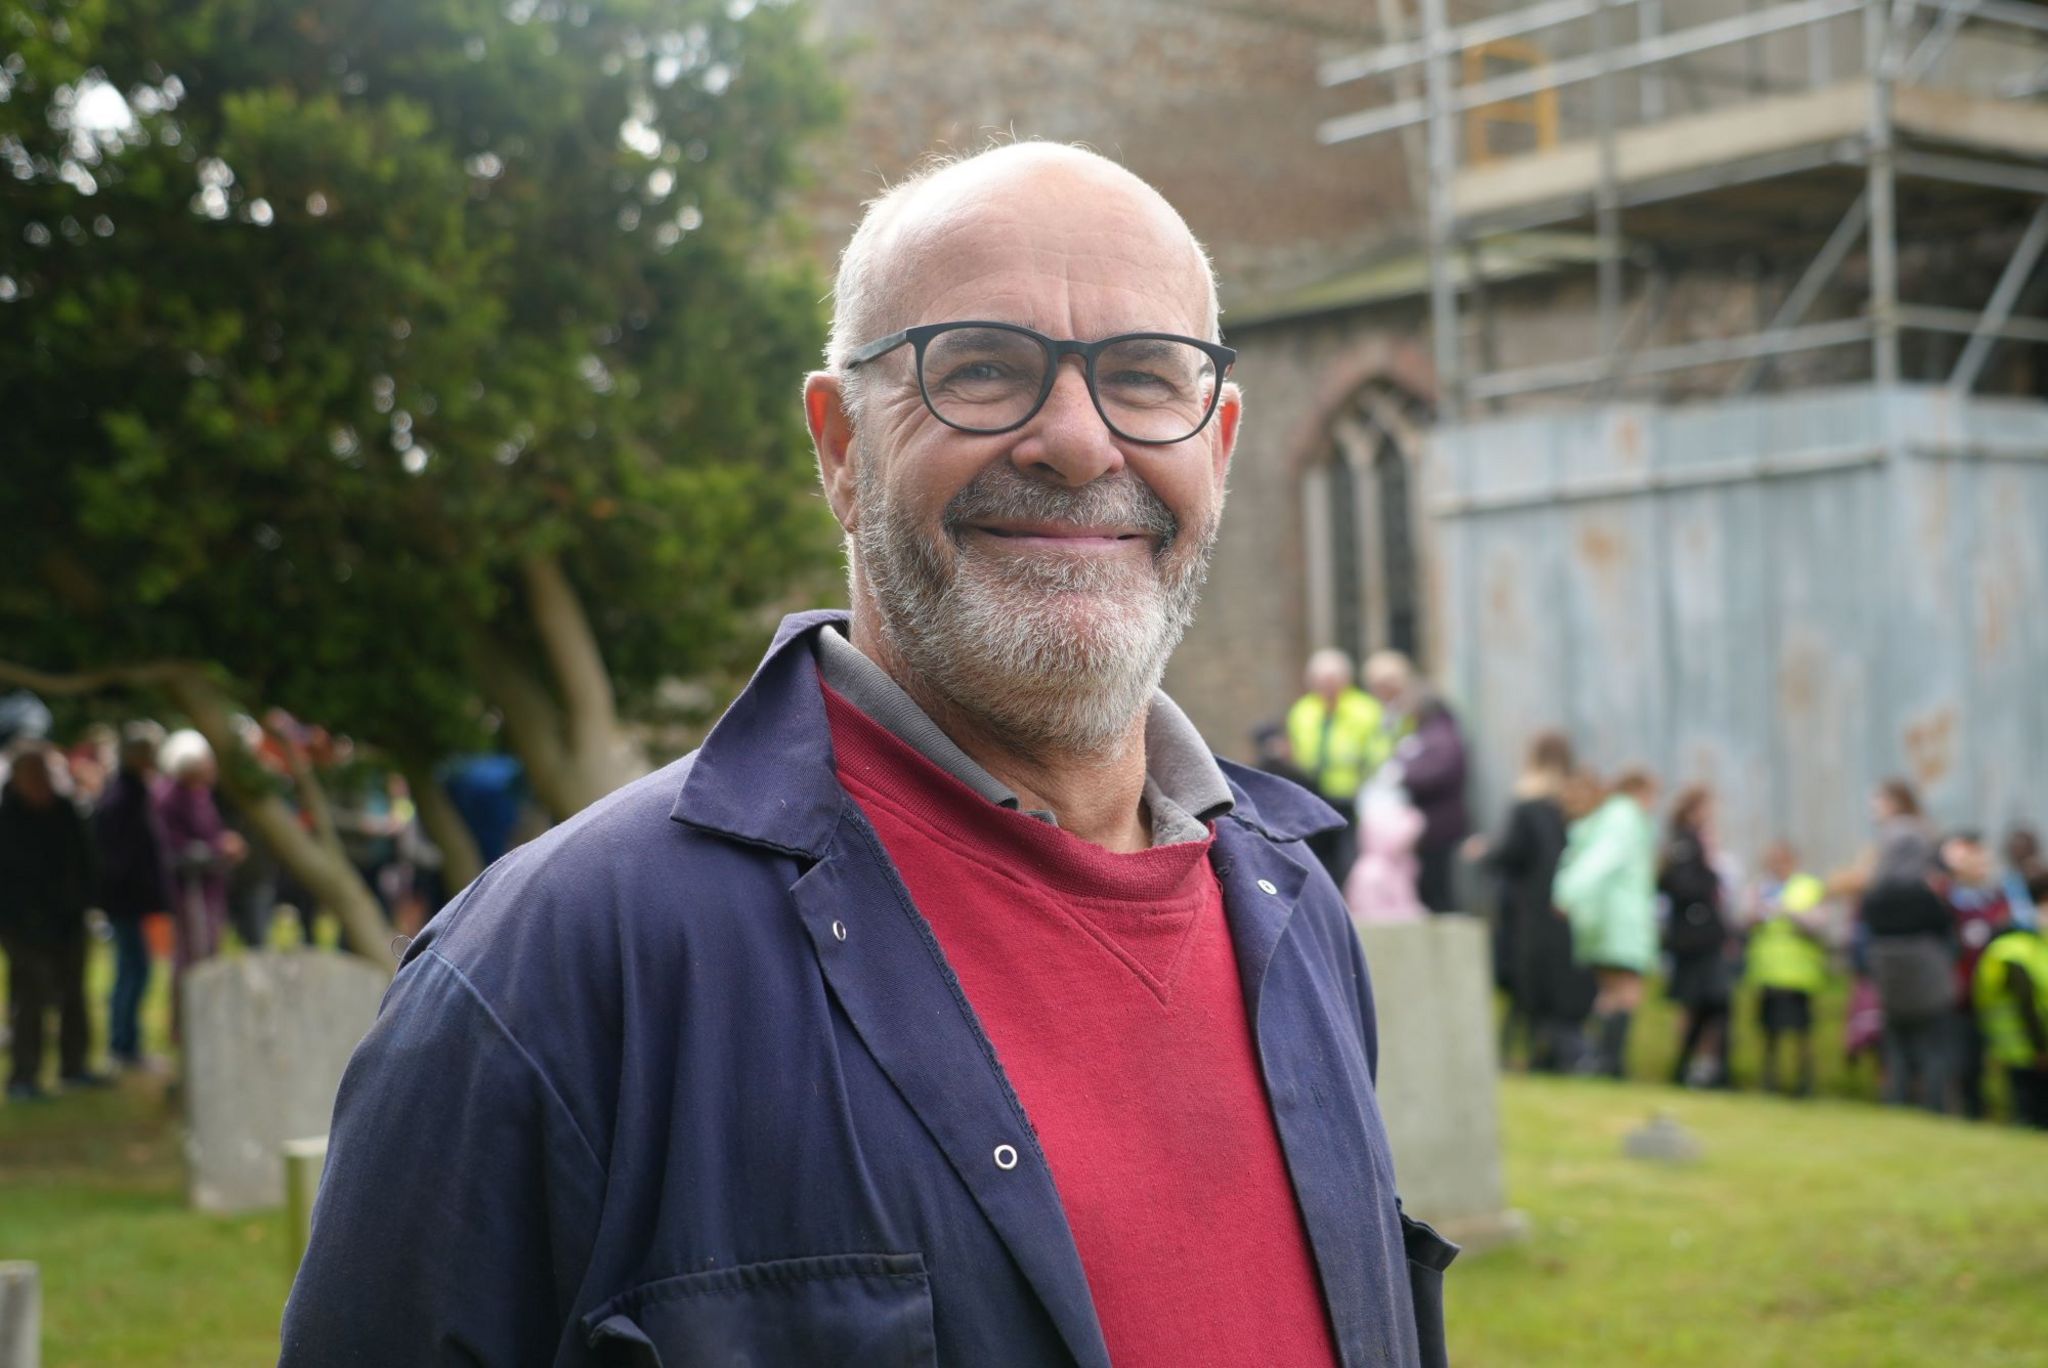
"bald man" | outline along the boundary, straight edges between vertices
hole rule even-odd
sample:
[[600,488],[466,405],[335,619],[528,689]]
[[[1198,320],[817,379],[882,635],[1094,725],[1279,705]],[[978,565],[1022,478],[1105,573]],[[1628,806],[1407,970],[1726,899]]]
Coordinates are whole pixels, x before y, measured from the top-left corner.
[[1170,205],[1122,168],[1077,149],[1020,143],[933,168],[873,204],[843,257],[827,364],[802,390],[825,495],[847,538],[851,611],[786,618],[757,673],[699,750],[496,863],[419,937],[343,1083],[310,1249],[284,1320],[285,1364],[1042,1365],[1364,1365],[1442,1362],[1440,1275],[1455,1250],[1401,1212],[1372,1081],[1377,1049],[1367,972],[1337,892],[1303,842],[1341,819],[1298,787],[1217,760],[1158,684],[1200,596],[1241,414],[1206,258]]

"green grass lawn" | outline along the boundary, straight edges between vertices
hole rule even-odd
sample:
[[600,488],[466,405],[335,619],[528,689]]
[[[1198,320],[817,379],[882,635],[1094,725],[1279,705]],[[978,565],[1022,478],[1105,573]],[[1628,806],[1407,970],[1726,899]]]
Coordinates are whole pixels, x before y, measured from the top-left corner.
[[[1533,1220],[1528,1242],[1457,1263],[1446,1284],[1453,1360],[1460,1365],[2003,1365],[2043,1361],[2048,1289],[2048,1136],[1882,1110],[1851,1097],[1870,1080],[1843,1072],[1829,1047],[1821,1102],[1697,1094],[1651,1085],[1510,1077],[1502,1083],[1509,1200]],[[281,1216],[205,1217],[186,1210],[179,1124],[158,1080],[133,1077],[111,1092],[68,1095],[46,1105],[0,1107],[0,1259],[29,1257],[42,1264],[48,1368],[229,1367],[274,1363],[277,1325],[288,1283]],[[1702,1161],[1679,1168],[1623,1158],[1621,1137],[1660,1108],[1671,1111],[1704,1142]],[[1652,1077],[1669,1061],[1674,1024],[1663,1008],[1647,1014],[1632,1051],[1639,1072]],[[150,1035],[161,1044],[166,1001],[160,987],[150,1006]]]
[[[1502,1095],[1509,1198],[1534,1224],[1526,1244],[1458,1263],[1446,1280],[1452,1359],[1458,1365],[1940,1365],[2042,1363],[2048,1343],[2048,1136],[1837,1101],[1797,1102],[1578,1080],[1509,1078]],[[1661,1165],[1624,1158],[1621,1138],[1660,1107],[1671,1112],[1703,1142],[1703,1158],[1690,1166]]]

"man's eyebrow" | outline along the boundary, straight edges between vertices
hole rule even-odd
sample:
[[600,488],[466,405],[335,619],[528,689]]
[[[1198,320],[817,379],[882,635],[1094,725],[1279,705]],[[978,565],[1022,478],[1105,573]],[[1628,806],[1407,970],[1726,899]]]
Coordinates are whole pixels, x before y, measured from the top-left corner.
[[1119,343],[1118,350],[1119,354],[1130,354],[1147,359],[1171,353],[1174,348],[1183,345],[1160,337],[1134,337]]

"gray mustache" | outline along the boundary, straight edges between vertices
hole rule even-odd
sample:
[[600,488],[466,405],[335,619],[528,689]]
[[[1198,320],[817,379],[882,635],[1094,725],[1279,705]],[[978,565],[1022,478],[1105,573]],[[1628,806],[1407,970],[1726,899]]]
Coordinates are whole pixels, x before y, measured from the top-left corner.
[[983,471],[948,503],[942,519],[949,536],[957,542],[969,524],[995,519],[1128,526],[1157,537],[1162,554],[1178,536],[1179,522],[1162,499],[1128,470],[1114,477],[1104,477],[1079,488],[1061,487],[1029,478],[1005,462]]

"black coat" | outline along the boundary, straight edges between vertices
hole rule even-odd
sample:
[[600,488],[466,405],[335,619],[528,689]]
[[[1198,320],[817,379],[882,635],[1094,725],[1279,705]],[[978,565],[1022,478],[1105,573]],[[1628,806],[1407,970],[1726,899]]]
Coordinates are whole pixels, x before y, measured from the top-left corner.
[[1553,905],[1551,892],[1558,864],[1567,843],[1567,821],[1559,805],[1549,797],[1520,799],[1510,810],[1501,833],[1489,849],[1485,864],[1500,882],[1497,956],[1499,976],[1518,1009],[1533,1018],[1570,1021],[1582,1020],[1590,1010],[1596,986],[1592,973],[1575,962],[1570,924]]
[[30,945],[51,946],[84,934],[83,914],[93,898],[96,861],[85,821],[71,802],[60,795],[41,807],[32,805],[11,785],[0,791],[0,937]]
[[119,773],[102,797],[92,820],[100,864],[99,904],[110,919],[129,922],[149,913],[169,910],[173,905],[163,833],[148,783],[141,776],[125,770]]
[[1721,881],[1697,835],[1682,831],[1672,838],[1659,874],[1658,891],[1668,899],[1669,915],[1665,930],[1665,943],[1672,956],[1671,998],[1687,1006],[1703,1006],[1726,1001],[1732,993],[1734,973],[1726,954],[1730,934],[1724,915]]

